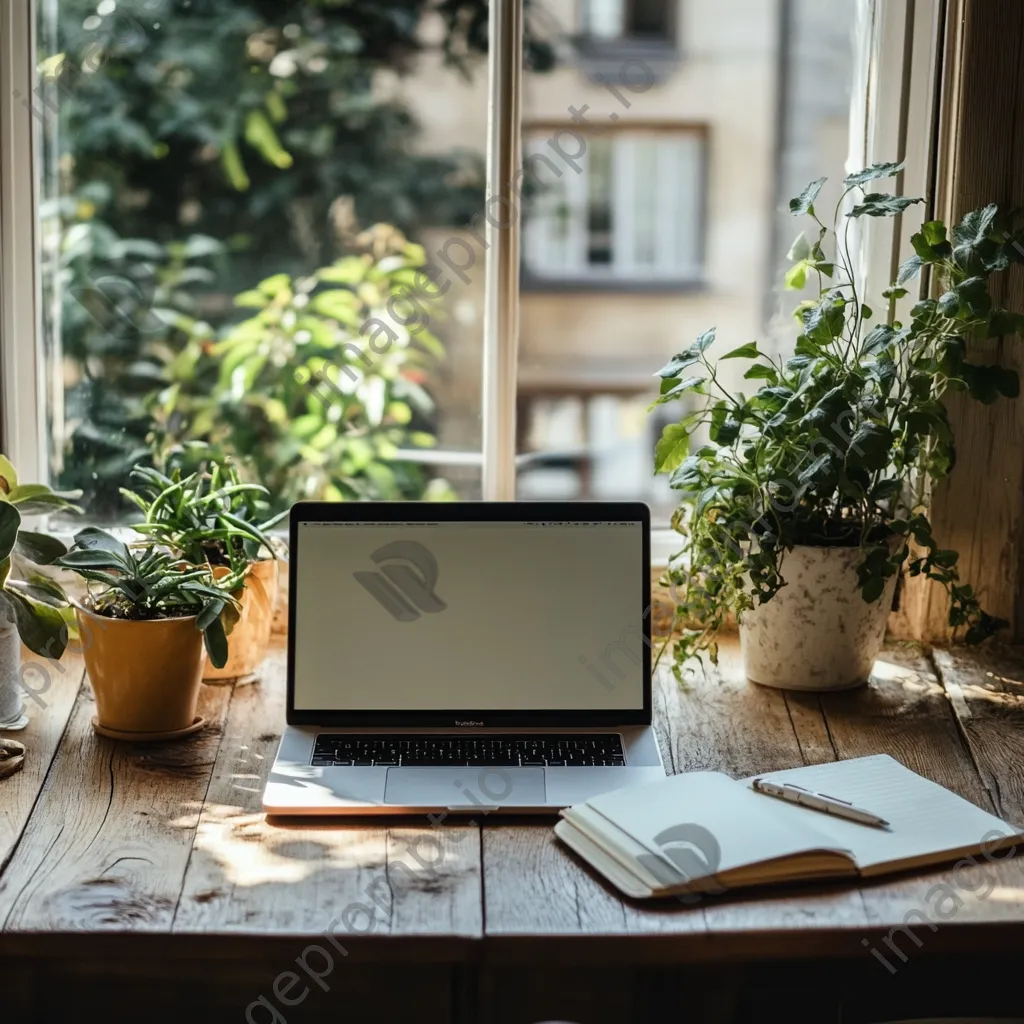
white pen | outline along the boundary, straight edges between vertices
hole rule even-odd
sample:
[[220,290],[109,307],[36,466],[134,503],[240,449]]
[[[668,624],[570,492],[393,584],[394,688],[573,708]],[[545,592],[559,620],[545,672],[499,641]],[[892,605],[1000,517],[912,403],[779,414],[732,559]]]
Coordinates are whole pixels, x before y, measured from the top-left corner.
[[791,783],[775,783],[759,778],[753,781],[753,788],[759,792],[795,803],[825,813],[874,827],[887,827],[889,822],[870,811],[857,807],[848,801],[821,793],[816,793]]

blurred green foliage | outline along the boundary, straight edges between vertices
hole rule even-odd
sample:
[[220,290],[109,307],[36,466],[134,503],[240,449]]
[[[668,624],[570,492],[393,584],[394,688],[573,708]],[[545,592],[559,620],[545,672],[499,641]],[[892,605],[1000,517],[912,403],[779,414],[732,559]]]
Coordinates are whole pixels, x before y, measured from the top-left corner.
[[191,442],[204,441],[215,456],[246,454],[259,480],[268,487],[275,510],[302,498],[359,499],[444,498],[450,494],[441,480],[429,481],[420,467],[400,457],[399,448],[432,446],[432,401],[423,384],[431,364],[445,355],[442,345],[430,329],[442,311],[417,288],[416,269],[425,263],[424,251],[389,225],[377,225],[358,238],[364,249],[303,277],[275,274],[234,298],[247,317],[216,332],[208,323],[180,313],[174,326],[188,341],[179,349],[170,351],[164,374],[169,383],[159,394],[153,408],[162,449],[171,456]]
[[[435,49],[456,75],[478,72],[487,41],[487,0],[116,0],[61,0],[40,7],[41,86],[34,103],[44,122],[45,190],[53,198],[44,211],[44,258],[58,297],[43,309],[49,330],[60,335],[65,407],[52,409],[66,424],[57,477],[61,485],[84,487],[90,514],[114,518],[125,508],[117,491],[130,467],[145,458],[153,437],[148,407],[160,390],[164,430],[207,433],[198,408],[177,406],[178,420],[168,420],[165,369],[183,374],[177,346],[192,354],[195,335],[181,332],[179,316],[207,325],[220,339],[207,359],[226,358],[251,325],[225,331],[236,313],[230,298],[273,272],[297,281],[345,252],[362,225],[386,220],[411,237],[428,224],[462,224],[480,209],[483,163],[478,153],[425,154],[416,150],[417,125],[408,109],[384,97],[380,74],[403,75],[423,49]],[[426,484],[421,472],[385,466],[387,449],[348,451],[340,438],[314,446],[322,455],[309,459],[311,436],[273,451],[274,482],[288,478],[288,494],[353,495],[416,494]],[[257,375],[266,401],[273,397],[293,416],[297,383],[269,360]],[[406,389],[417,392],[414,402],[395,379],[384,407],[427,408],[421,379]],[[551,51],[542,41],[530,39],[526,60],[538,70],[551,65]],[[239,422],[231,435],[241,454],[263,437],[263,425],[247,434]],[[441,32],[422,31],[430,7],[440,13]],[[207,397],[222,410],[231,388]],[[211,368],[195,363],[196,381]],[[340,433],[345,423],[323,424]]]

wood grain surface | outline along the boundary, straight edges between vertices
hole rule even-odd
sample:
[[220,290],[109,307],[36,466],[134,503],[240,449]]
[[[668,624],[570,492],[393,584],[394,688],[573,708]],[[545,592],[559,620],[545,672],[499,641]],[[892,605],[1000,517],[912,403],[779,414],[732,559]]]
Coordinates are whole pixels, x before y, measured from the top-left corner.
[[[31,754],[24,771],[0,784],[0,952],[27,972],[55,970],[56,960],[81,965],[96,957],[139,979],[159,963],[176,978],[192,972],[197,987],[208,986],[200,962],[212,958],[237,985],[224,1005],[263,985],[328,932],[340,947],[337,973],[355,999],[379,963],[434,964],[443,974],[422,975],[422,988],[443,1009],[485,998],[508,1002],[525,973],[566,982],[563,996],[523,1006],[603,1006],[608,1020],[640,972],[657,969],[719,971],[770,962],[836,959],[859,971],[873,964],[868,953],[943,881],[964,896],[957,913],[934,934],[924,930],[921,948],[929,957],[1024,951],[1024,857],[981,867],[971,896],[947,869],[853,885],[808,886],[735,894],[697,904],[626,901],[553,838],[549,820],[486,817],[476,825],[425,820],[266,820],[259,799],[284,725],[284,641],[276,641],[256,684],[203,686],[201,709],[209,724],[200,734],[175,744],[133,745],[101,739],[90,728],[94,704],[79,661],[70,659],[21,735]],[[679,687],[667,670],[656,677],[656,729],[669,772],[714,768],[736,776],[882,752],[1010,820],[1024,821],[1024,655],[994,648],[981,653],[897,645],[886,649],[868,688],[835,695],[800,694],[757,687],[743,679],[736,642],[725,642],[720,665]],[[68,979],[69,991],[87,991],[85,973]],[[512,1010],[494,1020],[520,1020]]]

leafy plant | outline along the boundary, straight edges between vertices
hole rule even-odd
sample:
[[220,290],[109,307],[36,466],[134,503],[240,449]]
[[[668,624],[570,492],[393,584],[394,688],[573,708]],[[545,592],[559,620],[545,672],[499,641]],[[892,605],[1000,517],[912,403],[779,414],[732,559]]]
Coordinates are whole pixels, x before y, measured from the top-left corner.
[[[859,546],[858,580],[863,601],[879,601],[887,580],[904,569],[911,576],[923,575],[945,587],[950,597],[949,624],[975,644],[1006,624],[985,612],[970,585],[959,580],[957,552],[939,546],[926,512],[932,487],[954,468],[955,444],[943,397],[949,391],[966,391],[983,404],[1019,396],[1016,371],[969,361],[971,340],[1014,334],[1024,328],[1024,316],[995,306],[987,288],[991,275],[1020,260],[1019,237],[1003,223],[994,204],[970,213],[949,233],[941,221],[929,221],[911,238],[915,253],[900,269],[897,282],[881,296],[887,306],[906,296],[909,283],[927,270],[934,295],[914,304],[907,322],[878,320],[860,292],[848,243],[848,227],[860,217],[889,217],[922,200],[866,191],[867,183],[896,174],[902,165],[880,164],[848,177],[833,219],[834,257],[824,251],[829,231],[813,207],[825,179],[814,182],[790,204],[793,214],[809,216],[815,225],[810,238],[801,233],[791,250],[787,285],[798,290],[816,278],[820,297],[801,303],[795,314],[801,327],[793,356],[769,359],[753,341],[712,359],[713,328],[661,369],[660,405],[687,395],[704,396],[699,408],[666,427],[656,450],[656,467],[682,495],[672,523],[684,539],[680,564],[666,574],[677,595],[677,621],[685,628],[675,647],[675,672],[703,650],[717,658],[716,632],[727,620],[772,599],[785,584],[785,554],[797,545]],[[743,360],[754,392],[731,394],[718,379],[722,360]],[[706,431],[708,441],[690,450],[696,432]]]
[[195,439],[209,444],[215,457],[242,459],[253,465],[255,476],[265,483],[278,509],[305,497],[335,500],[441,496],[444,482],[428,486],[422,468],[401,458],[400,447],[431,446],[435,439],[429,428],[434,404],[424,386],[428,366],[445,353],[429,326],[441,306],[416,288],[418,270],[425,262],[424,250],[387,225],[377,225],[362,237],[363,250],[305,277],[276,274],[237,296],[234,304],[248,316],[214,336],[209,324],[182,316],[177,324],[189,340],[167,365],[168,386],[160,393],[154,411],[165,448]]
[[62,484],[85,490],[89,514],[98,517],[116,517],[122,505],[118,487],[132,466],[151,457],[150,440],[153,424],[146,398],[163,385],[162,372],[177,315],[199,315],[200,296],[217,282],[216,268],[223,267],[226,247],[212,238],[198,234],[164,245],[145,238],[122,238],[104,218],[114,213],[110,187],[95,181],[44,206],[42,216],[44,273],[60,296],[60,320],[49,327],[59,331],[65,370],[63,422],[56,425],[64,434],[58,470]]
[[136,621],[196,615],[196,628],[203,632],[205,644],[211,663],[219,669],[226,663],[228,655],[227,634],[237,618],[238,604],[230,594],[242,585],[242,573],[233,571],[217,580],[209,565],[184,565],[179,555],[149,544],[139,552],[101,529],[90,527],[76,533],[72,550],[55,561],[56,565],[72,570],[90,584],[98,584],[100,589],[95,592],[90,588],[89,605],[99,615]]
[[61,511],[81,511],[72,501],[79,495],[56,493],[43,484],[20,484],[15,468],[5,456],[0,455],[0,614],[15,623],[22,641],[34,652],[44,657],[59,660],[65,649],[73,617],[65,593],[56,583],[39,574],[30,574],[26,580],[12,575],[12,555],[37,565],[50,565],[67,551],[64,544],[51,536],[22,528],[22,515]]
[[144,520],[133,529],[174,550],[191,563],[230,567],[242,572],[264,552],[270,559],[275,556],[266,532],[287,516],[287,511],[268,517],[268,491],[259,484],[243,482],[235,466],[211,461],[202,469],[183,476],[180,468],[173,469],[169,475],[147,467],[137,467],[130,473],[137,490],[122,489],[121,493],[143,513]]

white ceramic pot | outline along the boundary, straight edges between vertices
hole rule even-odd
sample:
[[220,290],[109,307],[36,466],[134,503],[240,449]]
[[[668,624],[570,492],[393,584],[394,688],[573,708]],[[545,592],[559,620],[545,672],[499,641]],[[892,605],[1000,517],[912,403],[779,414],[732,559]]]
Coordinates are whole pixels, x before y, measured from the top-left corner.
[[20,682],[21,641],[16,626],[0,618],[0,730],[15,730],[24,728],[28,721],[24,711],[23,691]]
[[782,573],[787,583],[770,601],[742,614],[739,630],[744,667],[747,678],[760,684],[787,689],[827,691],[852,688],[866,682],[882,644],[897,578],[889,579],[880,600],[869,604],[863,600],[857,586],[856,568],[862,557],[860,548],[797,547],[783,555]]

